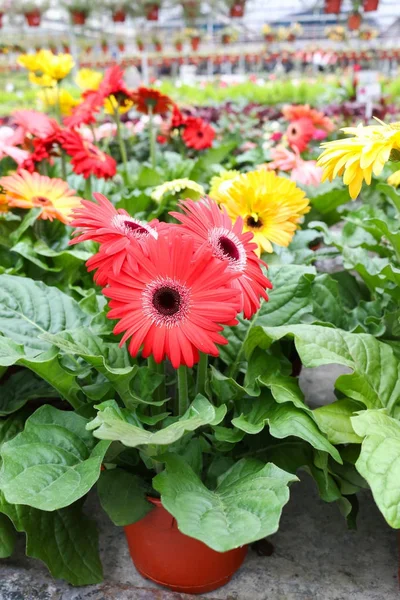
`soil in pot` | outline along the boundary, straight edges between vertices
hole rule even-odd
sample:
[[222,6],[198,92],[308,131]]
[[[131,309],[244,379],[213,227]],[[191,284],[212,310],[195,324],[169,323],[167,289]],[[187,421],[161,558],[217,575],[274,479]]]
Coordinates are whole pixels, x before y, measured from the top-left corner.
[[137,522],[124,528],[132,559],[137,569],[142,576],[174,591],[195,594],[202,594],[216,589],[226,584],[241,565],[247,553],[247,545],[224,553],[216,552],[201,542],[185,535],[179,531],[176,521],[166,510],[158,499],[148,498],[155,508]]

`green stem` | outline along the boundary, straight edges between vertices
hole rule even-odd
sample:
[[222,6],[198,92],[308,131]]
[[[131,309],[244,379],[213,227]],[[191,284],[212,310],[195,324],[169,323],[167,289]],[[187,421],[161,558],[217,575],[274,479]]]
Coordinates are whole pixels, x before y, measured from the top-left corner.
[[125,185],[129,185],[129,178],[127,154],[126,148],[122,134],[121,127],[121,123],[119,111],[117,106],[114,111],[116,125],[117,127],[117,135],[121,156],[123,162],[125,175],[124,181]]
[[149,129],[150,151],[150,157],[152,168],[155,169],[156,167],[156,147],[154,127],[154,118],[153,114],[152,107],[149,107]]
[[87,179],[85,181],[85,195],[86,199],[91,200],[92,200],[92,182],[90,174]]
[[62,177],[66,182],[67,178],[67,173],[66,166],[65,153],[62,149],[61,152],[61,163]]
[[189,404],[188,389],[188,385],[187,368],[185,365],[181,365],[178,369],[178,382],[179,412],[179,416],[181,416],[187,411]]
[[56,85],[57,93],[56,110],[57,118],[60,124],[62,123],[62,117],[60,99],[60,92],[59,83],[58,80]]
[[[156,363],[153,356],[150,356],[147,360],[149,369],[165,377],[164,362]],[[165,400],[166,396],[166,391],[165,378],[155,391],[154,396],[156,401],[160,401]],[[156,406],[152,408],[156,411],[156,413],[162,412],[163,408],[162,406]]]
[[247,330],[246,335],[236,356],[235,360],[232,364],[229,371],[229,376],[234,379],[236,378],[242,356],[244,351],[244,347],[249,335],[249,334],[256,322],[258,314],[258,312],[254,314],[250,324]]
[[196,394],[203,394],[204,396],[205,390],[205,385],[207,380],[208,360],[208,355],[200,352],[200,359],[197,370],[196,390]]

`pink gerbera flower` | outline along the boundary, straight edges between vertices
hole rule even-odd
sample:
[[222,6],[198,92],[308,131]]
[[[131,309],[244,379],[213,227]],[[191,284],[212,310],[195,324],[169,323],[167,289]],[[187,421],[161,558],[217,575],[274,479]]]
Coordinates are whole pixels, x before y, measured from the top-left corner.
[[257,245],[252,242],[253,234],[249,232],[243,232],[243,219],[239,217],[233,224],[225,209],[219,207],[211,198],[205,198],[197,203],[190,200],[182,201],[179,205],[185,214],[174,212],[170,214],[183,224],[179,228],[185,230],[193,236],[197,246],[210,248],[214,256],[226,264],[229,271],[237,276],[231,283],[232,287],[240,290],[240,311],[243,311],[245,318],[250,318],[260,308],[260,298],[269,299],[265,289],[271,289],[272,285],[261,269],[262,262],[255,253]]
[[136,269],[136,263],[130,252],[131,246],[142,243],[144,239],[150,236],[157,239],[158,235],[156,228],[158,224],[157,219],[147,224],[132,217],[123,209],[117,209],[106,197],[99,193],[94,193],[95,202],[82,200],[80,206],[73,211],[71,226],[77,228],[73,234],[77,237],[69,242],[73,244],[89,240],[97,242],[101,244],[100,252],[89,259],[86,264],[89,271],[98,269],[94,279],[97,284],[103,286],[107,284],[109,274],[118,275],[125,263],[129,263],[131,269]]
[[138,265],[137,272],[130,269],[123,270],[118,278],[110,276],[109,287],[104,290],[104,294],[111,299],[108,317],[112,319],[120,319],[114,330],[115,335],[124,332],[120,345],[130,338],[129,351],[132,356],[136,356],[142,346],[143,358],[153,355],[156,362],[161,362],[167,355],[175,369],[184,364],[190,367],[199,360],[199,352],[218,356],[218,344],[226,344],[227,340],[220,334],[225,324],[234,324],[239,306],[238,301],[239,291],[229,287],[234,274],[227,267],[226,262],[216,260],[208,248],[196,250],[193,238],[183,234],[178,228],[170,227],[166,233],[158,238],[148,237],[146,244],[146,255],[137,245],[134,249]]
[[297,120],[290,123],[286,131],[286,136],[288,143],[292,148],[297,148],[298,152],[302,152],[307,149],[309,143],[313,138],[315,130],[314,126],[311,120],[307,118],[301,118]]

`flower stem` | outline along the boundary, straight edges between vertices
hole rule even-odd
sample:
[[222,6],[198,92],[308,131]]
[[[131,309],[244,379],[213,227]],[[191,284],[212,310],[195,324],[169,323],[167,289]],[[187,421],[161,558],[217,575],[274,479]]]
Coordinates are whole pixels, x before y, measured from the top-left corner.
[[[147,359],[148,367],[149,369],[159,374],[164,376],[164,379],[156,389],[154,393],[154,400],[159,401],[165,400],[166,396],[165,375],[164,366],[164,362],[156,363],[153,356],[151,356]],[[163,409],[163,407],[154,406],[153,409],[154,410],[153,414],[161,412]]]
[[155,140],[154,121],[154,117],[152,107],[149,107],[149,129],[150,151],[150,157],[152,168],[155,169],[156,167],[156,145]]
[[208,359],[208,355],[200,352],[200,360],[198,366],[197,372],[196,389],[196,394],[203,394],[204,396],[205,390],[205,386],[207,379]]
[[86,199],[91,200],[92,200],[92,184],[91,175],[89,175],[87,179],[85,181],[85,195]]
[[178,369],[178,381],[179,411],[179,416],[181,416],[187,411],[189,404],[188,389],[188,385],[187,368],[185,365],[181,365]]
[[60,157],[61,159],[61,163],[62,177],[66,182],[67,180],[67,175],[66,166],[65,153],[62,149],[61,151],[61,155]]
[[122,135],[121,126],[120,114],[119,113],[118,107],[117,105],[114,111],[115,119],[117,130],[117,135],[121,156],[123,162],[125,175],[124,181],[125,185],[129,185],[129,178],[127,154],[125,143]]

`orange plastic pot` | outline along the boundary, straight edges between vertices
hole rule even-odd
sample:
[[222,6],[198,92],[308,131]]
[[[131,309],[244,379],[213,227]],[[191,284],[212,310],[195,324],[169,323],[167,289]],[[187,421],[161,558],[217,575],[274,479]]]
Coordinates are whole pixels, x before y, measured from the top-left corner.
[[84,12],[80,11],[71,11],[71,15],[73,24],[76,25],[84,25],[86,22],[86,15]]
[[247,553],[247,545],[224,553],[216,552],[201,542],[185,535],[179,531],[176,521],[166,510],[158,499],[148,498],[155,508],[137,523],[124,527],[131,557],[136,568],[142,576],[170,589],[177,592],[196,594],[203,594],[216,589],[226,584],[241,565]]
[[124,10],[120,9],[113,12],[112,17],[113,22],[118,23],[120,23],[125,22],[126,16],[126,14]]
[[40,26],[41,20],[41,15],[40,11],[36,10],[32,10],[34,11],[26,12],[25,14],[25,18],[27,23],[29,27],[36,27]]

